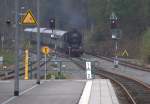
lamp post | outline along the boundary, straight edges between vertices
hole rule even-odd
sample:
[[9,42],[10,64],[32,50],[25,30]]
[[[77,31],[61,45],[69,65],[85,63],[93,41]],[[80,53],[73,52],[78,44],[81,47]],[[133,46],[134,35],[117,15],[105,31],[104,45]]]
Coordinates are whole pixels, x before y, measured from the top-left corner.
[[118,68],[118,64],[119,62],[117,53],[118,51],[118,41],[120,38],[120,31],[118,26],[119,24],[118,23],[118,19],[114,12],[113,11],[110,17],[110,21],[111,29],[112,39],[113,39],[115,44],[113,45],[115,45],[115,49],[114,54],[115,54],[114,61],[114,67],[117,68]]

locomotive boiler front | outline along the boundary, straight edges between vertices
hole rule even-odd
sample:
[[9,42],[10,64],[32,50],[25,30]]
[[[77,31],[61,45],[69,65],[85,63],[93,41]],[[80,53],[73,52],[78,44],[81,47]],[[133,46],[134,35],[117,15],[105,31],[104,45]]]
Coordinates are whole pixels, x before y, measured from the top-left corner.
[[65,49],[67,54],[69,54],[71,56],[76,56],[74,57],[79,56],[81,56],[83,54],[82,41],[82,37],[81,33],[76,30],[75,30],[68,32],[65,36],[66,46],[65,44],[66,49]]

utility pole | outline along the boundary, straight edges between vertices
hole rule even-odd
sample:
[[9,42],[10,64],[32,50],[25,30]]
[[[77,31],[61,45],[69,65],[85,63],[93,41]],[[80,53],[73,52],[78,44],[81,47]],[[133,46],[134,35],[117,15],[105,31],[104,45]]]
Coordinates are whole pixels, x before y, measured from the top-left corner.
[[15,0],[15,28],[16,26],[15,33],[15,45],[16,57],[16,61],[15,74],[15,78],[14,91],[14,96],[19,96],[19,48],[18,50],[19,46],[18,33],[18,0]]
[[37,0],[37,22],[38,20],[37,25],[37,64],[38,62],[37,69],[37,82],[35,83],[40,84],[40,0]]

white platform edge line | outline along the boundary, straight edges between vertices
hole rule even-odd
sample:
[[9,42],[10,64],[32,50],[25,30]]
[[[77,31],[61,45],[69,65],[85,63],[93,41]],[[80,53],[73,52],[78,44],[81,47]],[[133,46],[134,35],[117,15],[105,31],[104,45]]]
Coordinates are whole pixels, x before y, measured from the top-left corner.
[[92,84],[92,80],[88,80],[90,81],[87,81],[83,91],[82,95],[78,104],[88,104],[89,103],[89,99],[90,97]]
[[113,104],[119,104],[119,101],[116,94],[115,90],[110,81],[110,80],[107,79],[107,82],[111,96],[111,97]]

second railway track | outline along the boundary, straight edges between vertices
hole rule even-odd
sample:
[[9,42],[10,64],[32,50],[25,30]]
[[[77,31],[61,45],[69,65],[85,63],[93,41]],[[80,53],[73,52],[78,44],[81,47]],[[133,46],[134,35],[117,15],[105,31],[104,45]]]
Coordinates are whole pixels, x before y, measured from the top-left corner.
[[97,70],[96,73],[97,75],[101,75],[106,77],[118,83],[125,88],[126,92],[130,98],[132,103],[133,104],[150,104],[150,86],[146,85],[141,82],[134,79],[129,78],[124,76],[119,75],[109,72],[103,70],[99,68],[96,68],[100,70]]
[[[96,72],[94,72],[98,75],[103,76],[110,79],[110,80],[115,81],[115,83],[119,84],[119,86],[121,86],[124,90],[127,96],[126,97],[130,100],[128,101],[132,104],[150,104],[150,86],[138,80],[131,78],[130,78],[126,76],[120,75],[110,72],[106,71],[105,69],[100,67],[96,67]],[[72,60],[76,62],[75,63],[85,69],[85,65],[83,65],[83,62],[81,62],[80,58],[78,61],[74,60]],[[80,60],[80,63],[79,61]]]

